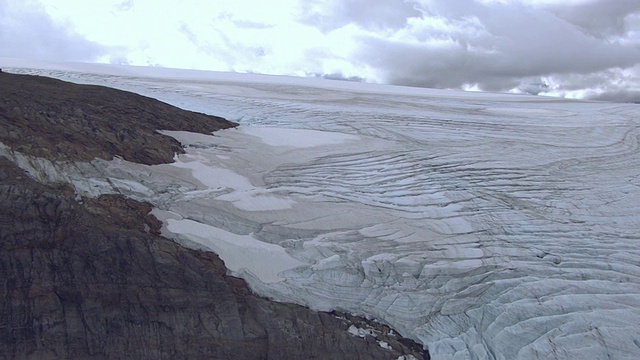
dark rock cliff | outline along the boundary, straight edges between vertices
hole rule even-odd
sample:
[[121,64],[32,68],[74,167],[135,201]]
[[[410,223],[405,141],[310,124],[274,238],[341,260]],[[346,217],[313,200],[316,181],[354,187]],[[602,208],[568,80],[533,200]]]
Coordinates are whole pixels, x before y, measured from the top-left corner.
[[[131,358],[168,359],[192,358],[237,359],[394,359],[405,353],[422,358],[421,346],[393,335],[383,326],[353,317],[312,311],[297,305],[276,303],[252,294],[243,280],[228,276],[223,262],[213,253],[187,249],[159,235],[160,222],[149,214],[150,205],[115,195],[106,195],[93,199],[78,199],[68,184],[43,184],[31,179],[13,163],[0,156],[0,359],[29,358]],[[23,153],[59,160],[89,160],[96,156],[107,158],[117,155],[129,160],[145,163],[167,162],[182,148],[170,138],[157,134],[155,128],[207,132],[235,125],[222,119],[183,111],[149,98],[107,88],[71,84],[49,79],[0,73],[0,141]],[[346,331],[351,324],[377,327],[380,331],[378,338],[353,336]],[[379,344],[381,339],[395,349],[384,349]]]

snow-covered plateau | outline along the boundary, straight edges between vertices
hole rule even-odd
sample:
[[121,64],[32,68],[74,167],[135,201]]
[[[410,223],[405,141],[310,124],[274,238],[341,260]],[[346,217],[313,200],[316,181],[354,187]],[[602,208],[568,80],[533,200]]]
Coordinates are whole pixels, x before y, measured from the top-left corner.
[[297,303],[321,310],[335,309],[370,316],[423,343],[435,359],[640,359],[640,106],[517,95],[446,91],[323,80],[251,75],[100,66],[83,68],[52,66],[47,69],[8,68],[4,63],[5,71],[45,75],[76,82],[104,85],[141,93],[186,109],[222,116],[242,126],[217,132],[213,136],[166,131],[186,146],[186,154],[177,156],[173,164],[146,166],[118,159],[69,164],[30,158],[0,146],[0,154],[9,157],[42,181],[65,181],[74,185],[79,195],[90,196],[115,192],[154,203],[154,214],[165,223],[164,233],[187,246],[209,249],[219,254],[233,274],[245,278],[256,292],[277,300]]

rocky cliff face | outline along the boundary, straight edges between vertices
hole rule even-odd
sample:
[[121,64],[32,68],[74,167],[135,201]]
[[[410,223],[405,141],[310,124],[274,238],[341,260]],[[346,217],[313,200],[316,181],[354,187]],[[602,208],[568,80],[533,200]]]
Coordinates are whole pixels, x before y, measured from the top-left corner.
[[[223,262],[213,253],[187,249],[159,235],[161,223],[150,214],[151,206],[119,195],[104,195],[97,198],[79,198],[68,184],[36,182],[9,160],[0,157],[0,326],[0,359],[21,358],[126,358],[307,359],[396,359],[402,356],[422,358],[421,346],[396,336],[384,326],[351,316],[317,312],[295,305],[276,303],[252,294],[241,279],[227,276]],[[53,160],[78,161],[119,156],[131,161],[149,164],[171,161],[174,153],[183,151],[179,143],[154,131],[162,129],[208,132],[235,125],[224,119],[183,111],[149,98],[107,88],[70,84],[51,79],[0,73],[0,142],[20,152]],[[354,336],[357,329],[367,327],[373,335]]]

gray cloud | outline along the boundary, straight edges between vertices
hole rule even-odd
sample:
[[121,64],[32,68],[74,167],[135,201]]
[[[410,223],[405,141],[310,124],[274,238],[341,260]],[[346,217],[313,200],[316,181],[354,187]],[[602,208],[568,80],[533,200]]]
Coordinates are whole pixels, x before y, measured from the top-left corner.
[[[355,60],[364,66],[374,68],[384,82],[403,85],[443,88],[460,88],[472,84],[483,90],[502,91],[517,89],[530,93],[561,92],[587,87],[610,91],[612,69],[628,69],[640,63],[640,30],[639,21],[640,3],[636,0],[596,0],[578,5],[557,5],[535,6],[513,2],[508,3],[467,0],[447,1],[442,0],[422,1],[387,2],[370,12],[364,11],[365,4],[360,1],[349,1],[323,16],[335,27],[350,23],[359,25],[362,29],[371,29],[371,24],[388,24],[404,36],[381,36],[380,32],[370,31],[360,35]],[[625,89],[617,88],[609,94],[623,94]],[[554,77],[553,87],[544,79]],[[640,85],[636,83],[621,85],[630,88]],[[564,79],[571,79],[571,84],[563,84]],[[353,15],[361,11],[367,14]],[[386,9],[396,6],[395,11]]]
[[[381,1],[359,0],[336,0],[327,2],[326,0],[307,0],[302,3],[302,22],[316,26],[326,32],[354,23],[364,28],[376,30],[393,29],[405,27],[407,18],[420,16],[420,12],[415,7],[413,3],[406,1]],[[326,3],[332,4],[327,8]]]
[[640,12],[640,1],[634,0],[596,0],[579,6],[561,5],[550,6],[549,10],[556,14],[556,15],[577,26],[588,34],[600,38],[606,38],[615,35],[625,35],[629,29],[628,19],[632,14]]
[[606,101],[633,102],[640,103],[640,65],[627,69],[616,68],[589,74],[576,74],[560,75],[554,80],[562,84],[562,91],[578,91],[582,92],[582,98],[595,100]]
[[41,59],[56,61],[92,61],[107,53],[107,49],[96,43],[87,40],[75,33],[69,26],[54,23],[44,9],[30,2],[14,1],[0,1],[0,56],[7,57]]
[[636,89],[619,89],[611,91],[607,91],[600,94],[591,94],[586,96],[587,99],[602,101],[615,102],[626,102],[640,104],[640,90]]

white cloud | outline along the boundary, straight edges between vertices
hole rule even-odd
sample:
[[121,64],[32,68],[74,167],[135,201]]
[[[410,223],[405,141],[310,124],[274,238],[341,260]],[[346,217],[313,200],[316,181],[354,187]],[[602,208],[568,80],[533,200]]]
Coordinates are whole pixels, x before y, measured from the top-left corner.
[[0,2],[0,56],[22,58],[29,58],[65,61],[73,60],[80,61],[92,61],[111,50],[97,43],[86,40],[74,31],[72,24],[64,21],[54,22],[37,2],[30,0],[5,0]]
[[304,74],[308,72],[323,72],[323,64],[318,64],[317,59],[308,59],[308,54],[320,49],[328,49],[325,36],[317,28],[297,22],[299,12],[298,1],[280,0],[276,9],[271,3],[248,0],[220,1],[192,0],[184,2],[153,1],[149,0],[117,1],[100,1],[96,7],[93,2],[85,2],[79,6],[77,1],[41,0],[53,19],[72,22],[77,32],[89,39],[103,44],[127,48],[126,60],[135,65],[159,65],[171,67],[194,68],[228,71],[248,71],[279,74]]

